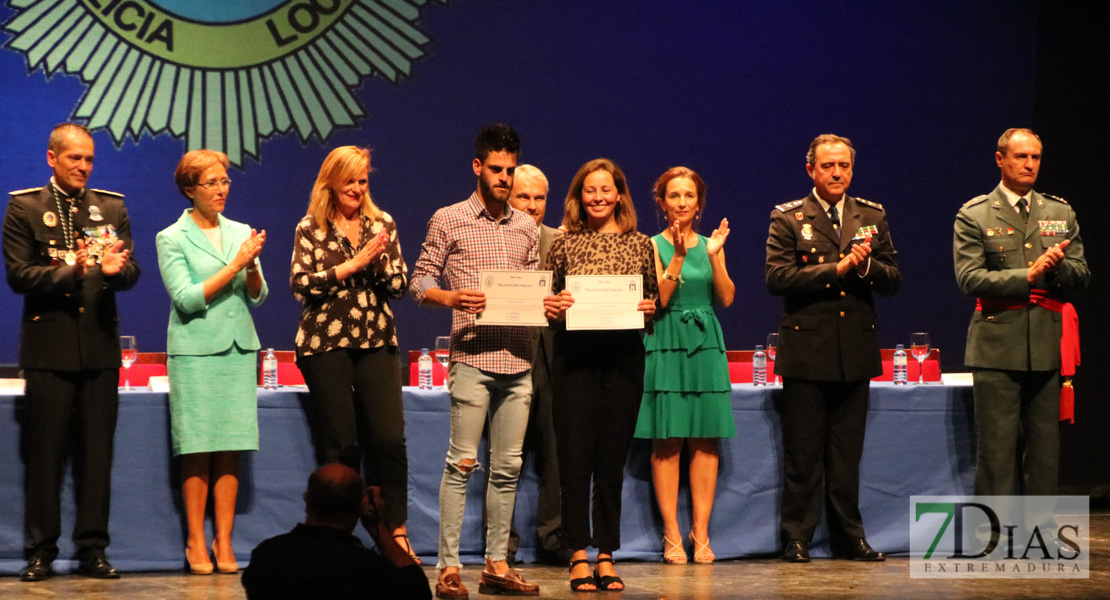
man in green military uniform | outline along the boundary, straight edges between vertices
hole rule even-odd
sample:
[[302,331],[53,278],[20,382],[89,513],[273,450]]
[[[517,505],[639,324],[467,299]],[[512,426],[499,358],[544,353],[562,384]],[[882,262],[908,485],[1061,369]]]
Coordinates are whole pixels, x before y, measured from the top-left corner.
[[[1071,308],[1065,304],[1071,294],[1086,287],[1090,277],[1074,209],[1061,199],[1034,191],[1043,149],[1040,139],[1029,129],[1009,129],[1000,136],[995,157],[1001,172],[1001,183],[989,194],[974,198],[961,208],[956,218],[953,245],[955,272],[961,292],[978,300],[968,331],[965,362],[973,371],[975,415],[978,444],[975,490],[976,495],[1055,495],[1058,481],[1059,420],[1062,314]],[[1021,484],[1015,488],[1015,463],[1020,454]]]

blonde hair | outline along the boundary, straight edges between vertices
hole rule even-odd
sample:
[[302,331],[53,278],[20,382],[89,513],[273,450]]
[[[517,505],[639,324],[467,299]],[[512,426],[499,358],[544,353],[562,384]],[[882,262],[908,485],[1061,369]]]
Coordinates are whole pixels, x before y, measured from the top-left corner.
[[581,196],[585,178],[591,173],[602,170],[609,172],[613,178],[619,195],[618,202],[615,208],[615,221],[622,232],[636,231],[637,219],[632,199],[628,190],[627,181],[623,172],[614,162],[606,158],[598,158],[585,163],[574,176],[566,197],[562,225],[567,232],[577,232],[588,228],[588,220]]
[[226,171],[229,166],[229,159],[225,153],[207,149],[200,149],[187,152],[180,160],[174,172],[174,179],[181,194],[192,201],[186,192],[187,189],[194,188],[199,182],[200,175],[207,169],[216,164],[222,165]]
[[[327,229],[327,220],[335,215],[334,201],[335,190],[345,185],[354,177],[371,173],[369,149],[355,146],[343,146],[332,150],[324,160],[312,189],[309,205],[306,214],[312,217],[320,229]],[[373,203],[368,191],[363,196],[359,212],[372,220],[379,218],[383,212]]]

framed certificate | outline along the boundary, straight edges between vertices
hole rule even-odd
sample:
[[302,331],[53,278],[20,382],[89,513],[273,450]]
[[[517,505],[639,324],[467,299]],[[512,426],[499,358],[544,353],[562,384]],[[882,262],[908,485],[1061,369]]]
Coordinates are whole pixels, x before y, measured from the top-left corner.
[[479,276],[479,290],[485,294],[486,302],[485,309],[476,316],[476,324],[483,325],[547,326],[548,322],[544,311],[543,298],[550,295],[552,276],[551,271],[480,271]]
[[574,304],[566,311],[567,330],[600,330],[639,329],[644,327],[644,313],[638,310],[639,301],[643,298],[643,286],[642,275],[569,276],[566,279],[566,289],[570,291],[574,299]]

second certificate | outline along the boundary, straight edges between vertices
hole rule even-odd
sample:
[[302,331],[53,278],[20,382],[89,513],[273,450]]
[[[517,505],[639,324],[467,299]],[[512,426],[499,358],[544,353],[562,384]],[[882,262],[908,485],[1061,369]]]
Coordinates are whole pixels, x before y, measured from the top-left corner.
[[644,327],[644,313],[638,310],[639,301],[643,298],[642,275],[566,276],[566,287],[574,298],[574,303],[567,311],[566,316],[567,330],[639,329]]
[[479,291],[485,294],[486,304],[484,310],[478,314],[476,321],[478,325],[501,325],[544,326],[548,324],[544,311],[543,298],[549,295],[552,277],[550,271],[481,271],[479,275],[480,281]]

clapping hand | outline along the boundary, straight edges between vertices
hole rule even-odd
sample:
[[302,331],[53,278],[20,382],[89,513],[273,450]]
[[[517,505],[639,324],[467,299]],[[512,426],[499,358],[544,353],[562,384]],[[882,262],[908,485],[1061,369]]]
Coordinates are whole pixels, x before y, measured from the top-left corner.
[[240,245],[233,264],[240,270],[247,268],[255,261],[264,247],[266,239],[266,234],[265,230],[259,232],[252,228],[250,237]]
[[1027,279],[1030,283],[1034,283],[1037,279],[1046,274],[1055,271],[1059,265],[1065,258],[1064,251],[1070,244],[1070,240],[1066,239],[1061,242],[1049,248],[1039,257],[1027,271]]
[[352,259],[350,259],[355,272],[363,270],[375,260],[382,256],[388,243],[388,237],[384,230],[376,236],[361,248]]
[[716,256],[722,247],[726,240],[730,231],[727,218],[721,220],[719,227],[713,231],[707,242],[706,250],[710,257]]
[[870,243],[872,238],[868,235],[862,244],[856,244],[852,246],[849,253],[836,264],[837,276],[843,276],[852,268],[863,269],[866,265],[872,250]]
[[676,256],[684,258],[687,254],[687,249],[685,241],[685,235],[681,228],[678,220],[676,219],[670,228],[672,240]]

